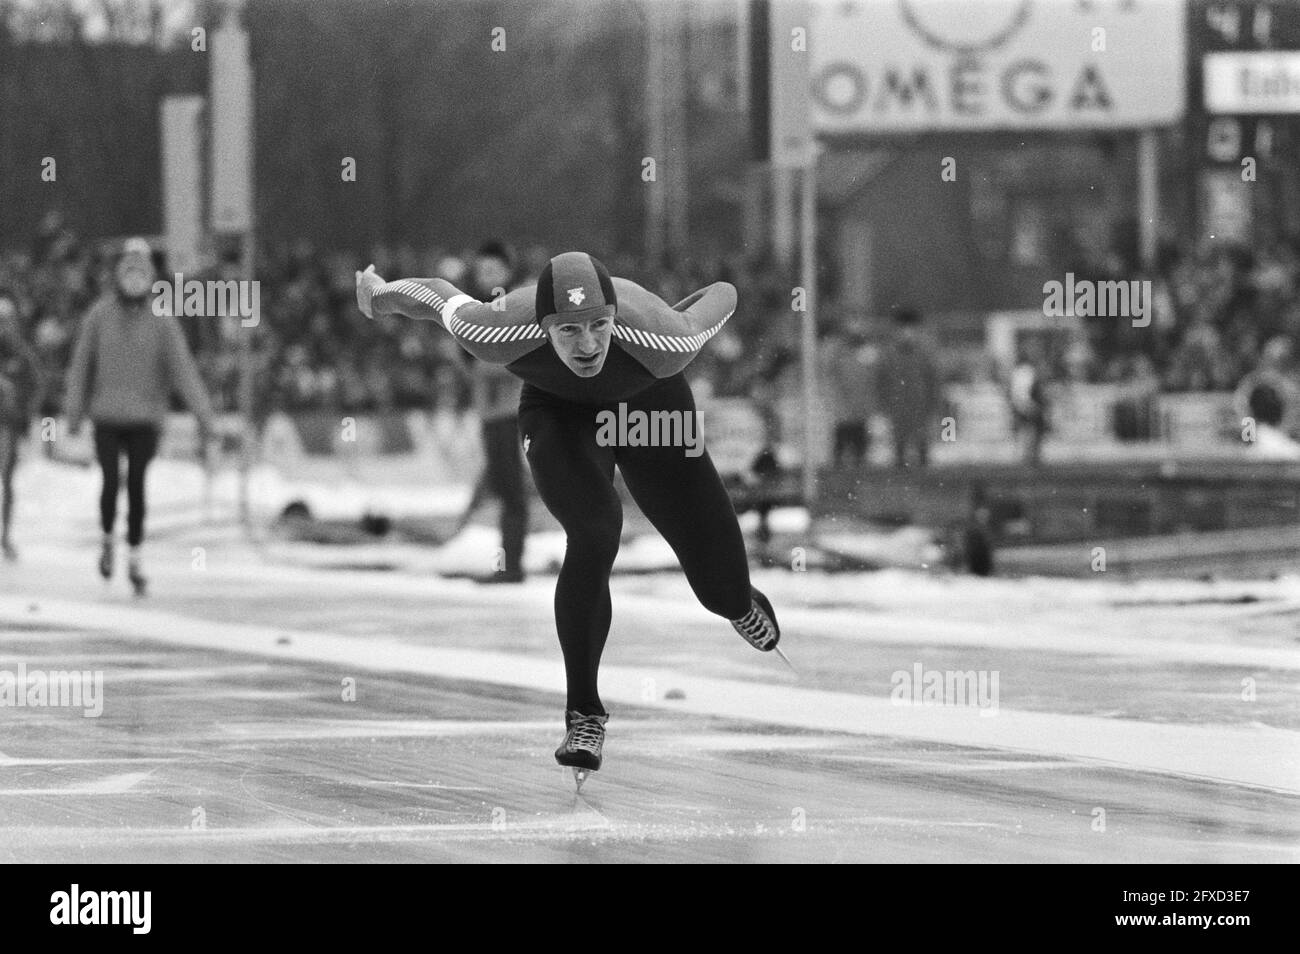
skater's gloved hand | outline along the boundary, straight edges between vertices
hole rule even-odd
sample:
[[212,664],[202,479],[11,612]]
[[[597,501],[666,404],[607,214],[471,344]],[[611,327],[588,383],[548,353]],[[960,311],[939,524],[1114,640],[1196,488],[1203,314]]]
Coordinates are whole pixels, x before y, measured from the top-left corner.
[[376,273],[373,264],[364,271],[356,271],[357,298],[359,309],[369,319],[374,319],[370,305],[372,296],[375,289],[384,284],[384,280]]

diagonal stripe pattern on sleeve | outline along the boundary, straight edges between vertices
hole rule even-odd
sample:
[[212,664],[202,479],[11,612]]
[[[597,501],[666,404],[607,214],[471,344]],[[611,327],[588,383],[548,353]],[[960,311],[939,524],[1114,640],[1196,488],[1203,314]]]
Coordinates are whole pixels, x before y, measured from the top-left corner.
[[[546,391],[548,376],[563,366],[557,361],[545,361],[533,352],[547,344],[546,332],[536,320],[536,284],[518,288],[490,304],[477,301],[442,279],[391,280],[375,289],[370,302],[375,316],[399,314],[418,319],[433,320],[449,331],[464,349],[483,361],[508,366],[528,356],[528,360],[510,370]],[[707,342],[720,331],[737,309],[736,287],[726,282],[714,282],[673,306],[632,280],[612,278],[617,300],[612,346],[623,352],[653,379],[664,379],[683,371]],[[580,387],[609,390],[611,383],[602,379]],[[563,377],[565,385],[575,384]]]
[[533,319],[532,288],[519,289],[490,304],[477,301],[441,279],[405,279],[388,282],[377,288],[370,299],[375,315],[396,313],[419,319],[436,321],[452,334],[463,347],[477,358],[495,364],[508,364],[542,344],[546,337]]
[[695,293],[675,306],[670,306],[657,296],[631,281],[614,278],[619,300],[619,311],[613,333],[618,344],[657,378],[669,377],[685,368],[707,342],[722,329],[737,308],[737,291],[730,283],[716,282]]

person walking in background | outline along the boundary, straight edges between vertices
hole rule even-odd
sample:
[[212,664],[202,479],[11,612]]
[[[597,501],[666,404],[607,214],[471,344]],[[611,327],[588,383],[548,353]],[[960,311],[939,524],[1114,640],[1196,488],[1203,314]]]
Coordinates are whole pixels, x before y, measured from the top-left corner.
[[[474,578],[480,583],[520,583],[524,578],[522,559],[528,524],[528,497],[518,437],[519,380],[502,367],[467,355],[474,410],[480,419],[484,465],[456,531],[467,525],[473,513],[487,496],[496,496],[501,506],[499,521],[502,558],[494,573]],[[484,243],[475,257],[471,278],[472,294],[481,301],[492,302],[517,287],[515,268],[510,254],[502,242],[494,240]]]
[[879,361],[877,378],[880,403],[891,425],[897,467],[909,467],[913,456],[918,467],[927,466],[931,428],[936,428],[940,399],[939,377],[933,350],[921,334],[921,314],[911,307],[899,307],[893,312],[894,336],[884,349]]
[[93,422],[95,451],[103,475],[99,509],[103,537],[98,571],[108,581],[114,572],[114,528],[120,482],[120,457],[127,457],[129,579],[137,595],[144,595],[147,582],[142,570],[141,551],[144,535],[146,469],[155,453],[173,391],[180,392],[191,411],[198,416],[200,441],[205,445],[212,423],[212,410],[196,366],[176,319],[154,315],[148,301],[155,274],[150,248],[142,238],[128,239],[114,267],[114,287],[93,304],[82,321],[67,378],[66,414],[70,430],[77,433],[87,412]]
[[1017,361],[1010,374],[1009,387],[1009,398],[1013,415],[1013,428],[1022,447],[1022,456],[1025,463],[1036,467],[1041,461],[1041,451],[1048,424],[1048,411],[1044,377],[1044,361],[1041,348],[1033,341],[1020,346]]
[[12,529],[14,502],[13,481],[20,443],[27,433],[32,415],[42,404],[45,380],[34,352],[25,341],[22,331],[17,299],[6,289],[0,289],[0,553],[6,561],[16,560],[17,552],[12,542]]

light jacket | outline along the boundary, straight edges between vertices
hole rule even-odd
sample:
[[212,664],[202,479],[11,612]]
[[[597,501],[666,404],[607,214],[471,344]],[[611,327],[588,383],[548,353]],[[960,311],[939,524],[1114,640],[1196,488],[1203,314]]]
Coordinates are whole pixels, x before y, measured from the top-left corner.
[[148,307],[128,309],[113,295],[106,295],[94,303],[83,318],[68,374],[65,413],[72,428],[87,414],[95,423],[161,425],[169,411],[171,394],[178,392],[204,425],[210,423],[212,410],[195,363],[175,318],[155,316]]

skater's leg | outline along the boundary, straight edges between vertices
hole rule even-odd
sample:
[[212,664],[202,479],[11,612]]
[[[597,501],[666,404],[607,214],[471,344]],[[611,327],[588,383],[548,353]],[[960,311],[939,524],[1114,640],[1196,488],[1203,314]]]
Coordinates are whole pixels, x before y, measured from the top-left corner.
[[94,427],[94,440],[96,455],[102,476],[101,491],[99,504],[101,529],[106,538],[112,535],[114,529],[118,496],[120,484],[120,456],[123,445],[123,430],[117,426],[97,423]]
[[139,426],[131,429],[127,438],[126,447],[128,460],[127,479],[128,505],[128,545],[133,548],[139,547],[143,541],[146,510],[145,493],[145,482],[147,468],[157,449],[159,433],[157,428],[150,426]]
[[605,714],[597,689],[597,671],[611,622],[609,575],[619,546],[622,524],[622,505],[613,486],[613,451],[596,446],[594,416],[585,410],[576,412],[550,407],[529,407],[520,412],[520,430],[527,442],[526,455],[539,496],[566,532],[566,550],[555,592],[555,619],[566,668],[568,709],[590,715]]
[[[619,447],[617,461],[633,499],[674,551],[695,594],[706,609],[730,621],[743,617],[751,608],[751,589],[747,554],[734,507],[707,451],[691,457],[682,446]],[[668,410],[696,415],[694,400],[684,376],[676,374],[628,401],[628,410]]]

